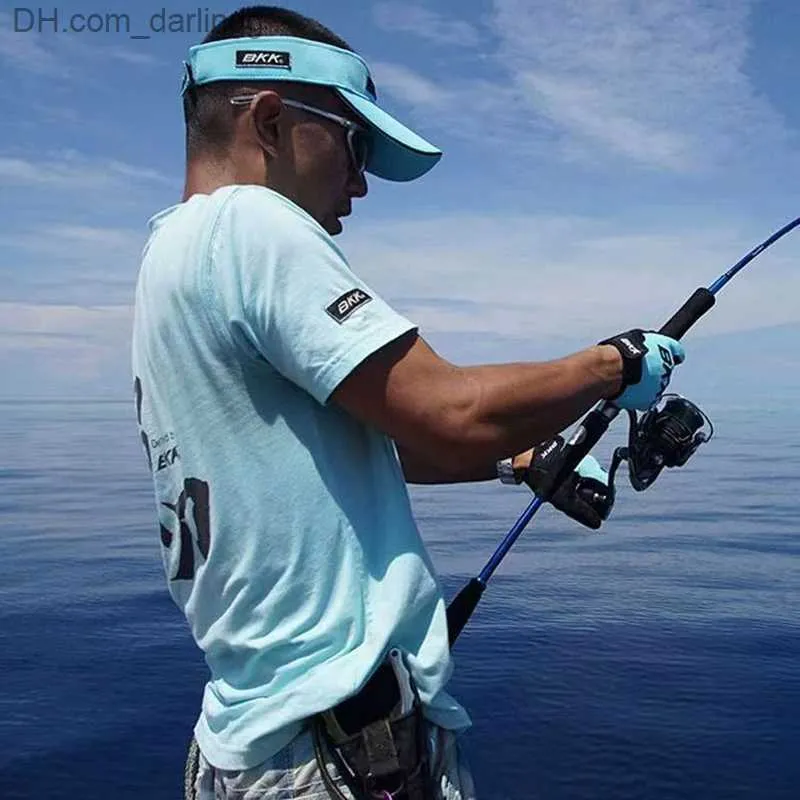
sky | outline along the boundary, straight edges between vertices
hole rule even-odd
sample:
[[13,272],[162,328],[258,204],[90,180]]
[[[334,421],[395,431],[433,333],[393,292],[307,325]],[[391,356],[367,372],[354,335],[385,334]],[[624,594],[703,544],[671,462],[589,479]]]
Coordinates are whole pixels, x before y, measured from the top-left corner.
[[[800,66],[800,5],[783,0],[459,0],[412,2],[315,2],[290,4],[333,29],[363,55],[373,72],[381,104],[445,151],[441,162],[421,180],[401,185],[373,178],[337,240],[353,268],[376,292],[420,325],[421,332],[444,357],[461,364],[554,358],[631,327],[658,328],[697,286],[705,286],[772,232],[800,213],[800,110],[795,93]],[[0,140],[0,398],[131,398],[130,343],[133,292],[149,217],[180,200],[184,175],[183,124],[179,95],[182,59],[220,17],[240,6],[91,1],[41,6],[0,5],[0,100],[4,111]],[[680,376],[702,394],[741,392],[767,403],[776,395],[800,397],[800,231],[780,241],[719,293],[718,304],[686,337],[687,359]]]

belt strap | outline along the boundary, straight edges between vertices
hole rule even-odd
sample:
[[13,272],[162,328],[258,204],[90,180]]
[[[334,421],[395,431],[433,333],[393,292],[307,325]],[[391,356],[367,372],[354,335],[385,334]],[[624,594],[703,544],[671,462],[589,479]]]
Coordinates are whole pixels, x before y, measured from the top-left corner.
[[313,731],[316,756],[327,788],[332,797],[342,800],[342,795],[330,779],[322,756],[323,742],[327,745],[348,787],[353,791],[353,782],[357,785],[355,797],[384,798],[388,796],[397,800],[430,800],[434,794],[430,783],[427,747],[422,706],[400,652],[394,649],[357,694],[318,716],[314,721]]
[[[334,729],[338,726],[338,735],[350,736],[360,731],[363,727],[381,719],[389,717],[400,701],[400,693],[393,669],[387,662],[382,662],[358,694],[341,702],[325,715],[330,727]],[[331,724],[331,717],[335,718],[335,724]]]
[[362,731],[362,738],[369,767],[369,773],[376,778],[380,778],[400,772],[401,766],[391,728],[387,719],[383,719],[371,724]]

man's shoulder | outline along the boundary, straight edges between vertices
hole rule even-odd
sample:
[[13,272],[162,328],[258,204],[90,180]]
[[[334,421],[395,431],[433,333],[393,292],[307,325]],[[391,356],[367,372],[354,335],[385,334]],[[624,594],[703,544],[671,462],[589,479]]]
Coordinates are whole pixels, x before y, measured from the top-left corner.
[[347,259],[323,227],[304,210],[289,199],[274,190],[258,185],[243,184],[221,187],[210,196],[215,208],[213,230],[213,253],[215,257],[246,253],[259,259],[283,260],[301,257],[305,262],[316,255],[322,259],[347,263]]
[[244,219],[252,218],[262,225],[273,220],[291,228],[301,229],[310,227],[321,227],[306,211],[283,195],[269,188],[254,184],[236,184],[221,187],[213,192],[211,197],[221,214],[233,216]]

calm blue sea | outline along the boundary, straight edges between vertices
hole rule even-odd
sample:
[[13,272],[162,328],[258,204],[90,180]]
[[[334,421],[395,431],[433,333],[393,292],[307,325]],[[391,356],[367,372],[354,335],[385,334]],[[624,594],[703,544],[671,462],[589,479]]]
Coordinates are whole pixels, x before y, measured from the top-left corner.
[[[622,487],[613,518],[601,534],[589,533],[546,508],[534,521],[493,579],[475,618],[459,642],[453,690],[471,710],[475,724],[466,741],[481,799],[534,798],[772,799],[800,797],[800,523],[798,517],[800,442],[792,409],[777,413],[730,405],[707,409],[718,425],[718,437],[682,471],[669,471],[645,494]],[[0,409],[0,798],[180,799],[183,759],[204,681],[205,667],[164,587],[149,479],[136,436],[132,402],[4,402]],[[479,569],[529,500],[526,491],[487,485],[414,488],[413,499],[423,533],[451,595]]]

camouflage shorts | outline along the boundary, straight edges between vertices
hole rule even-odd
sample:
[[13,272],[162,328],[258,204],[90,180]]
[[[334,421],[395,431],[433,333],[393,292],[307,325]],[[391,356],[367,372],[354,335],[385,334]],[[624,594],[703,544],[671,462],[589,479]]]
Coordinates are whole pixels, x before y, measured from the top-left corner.
[[[244,771],[224,770],[212,767],[203,756],[196,742],[192,740],[186,765],[185,800],[328,800],[330,796],[325,786],[316,760],[311,732],[306,730],[274,756],[256,767]],[[471,772],[457,741],[456,735],[437,726],[428,725],[428,745],[431,756],[431,767],[437,792],[436,800],[476,800]],[[353,796],[341,778],[334,762],[328,759],[328,773],[347,800],[353,800]]]

